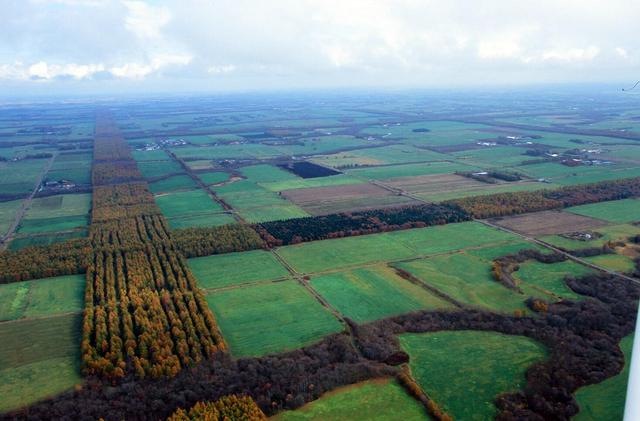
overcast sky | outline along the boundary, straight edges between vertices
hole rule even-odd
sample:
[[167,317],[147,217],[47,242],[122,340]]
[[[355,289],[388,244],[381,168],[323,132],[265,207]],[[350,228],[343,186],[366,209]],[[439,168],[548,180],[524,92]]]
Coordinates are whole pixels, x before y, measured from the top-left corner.
[[232,90],[356,87],[436,87],[485,86],[505,84],[614,82],[628,83],[640,77],[640,1],[636,0],[430,0],[7,0],[0,0],[0,94],[17,95],[28,92],[76,93],[89,92]]

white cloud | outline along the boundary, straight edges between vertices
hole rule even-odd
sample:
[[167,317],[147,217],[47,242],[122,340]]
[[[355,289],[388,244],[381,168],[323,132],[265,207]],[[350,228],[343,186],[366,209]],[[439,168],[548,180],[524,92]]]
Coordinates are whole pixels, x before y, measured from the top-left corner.
[[152,73],[156,72],[165,67],[172,66],[183,66],[189,64],[193,58],[189,55],[171,54],[164,54],[153,57],[150,61],[143,63],[131,62],[118,66],[110,67],[109,72],[117,77],[135,79],[141,79]]
[[470,8],[466,0],[280,0],[273,2],[258,0],[5,0],[9,6],[2,4],[3,24],[0,28],[0,78],[27,81],[34,79],[55,81],[66,79],[101,82],[105,73],[117,79],[133,79],[138,86],[144,83],[174,87],[174,80],[192,80],[195,87],[202,80],[210,86],[254,88],[279,86],[434,85],[500,83],[524,83],[540,81],[603,81],[636,77],[640,46],[636,28],[640,17],[640,2],[630,4],[630,0],[610,0],[605,3],[597,0],[538,0],[534,2],[506,2],[502,0],[483,0],[482,7]]
[[161,34],[161,28],[167,24],[171,19],[171,14],[168,8],[164,6],[153,6],[143,1],[138,1],[128,0],[122,2],[128,11],[125,17],[125,27],[130,31],[140,38],[147,39],[159,38]]
[[600,54],[600,48],[594,45],[584,48],[577,48],[555,49],[544,51],[541,56],[542,60],[557,61],[569,62],[590,61],[592,60]]
[[150,60],[143,62],[129,62],[108,67],[101,63],[95,64],[79,64],[75,63],[61,64],[50,64],[44,61],[40,61],[27,65],[21,62],[10,64],[0,64],[0,79],[21,80],[51,80],[65,78],[70,78],[78,80],[90,79],[97,73],[107,72],[118,78],[129,79],[142,79],[151,74],[171,66],[184,66],[190,63],[192,59],[191,55],[169,54],[162,54],[153,56]]
[[235,71],[236,70],[236,66],[231,64],[228,64],[224,65],[218,65],[210,66],[207,70],[208,73],[213,74],[220,74],[231,73]]
[[627,50],[621,47],[616,47],[615,50],[616,53],[621,57],[625,59],[628,59],[629,57]]

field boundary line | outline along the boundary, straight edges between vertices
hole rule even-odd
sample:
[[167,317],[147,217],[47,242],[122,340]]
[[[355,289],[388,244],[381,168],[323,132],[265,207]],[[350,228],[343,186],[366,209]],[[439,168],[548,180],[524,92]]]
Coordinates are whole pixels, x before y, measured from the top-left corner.
[[292,279],[289,275],[284,277],[280,277],[268,280],[261,280],[242,283],[238,284],[219,287],[207,288],[200,288],[202,292],[209,293],[214,293],[226,291],[230,290],[239,289],[260,285],[265,285],[265,284],[282,282],[287,280]]
[[54,161],[58,155],[57,151],[52,153],[52,155],[41,171],[37,180],[34,188],[29,195],[22,201],[21,206],[7,232],[0,240],[0,251],[5,250],[10,242],[16,234],[16,230],[24,217],[45,177],[48,173],[52,166]]
[[303,275],[297,272],[283,257],[279,255],[275,249],[271,249],[271,251],[278,261],[289,271],[293,278],[305,288],[317,301],[331,312],[342,323],[349,329],[349,326],[342,315],[323,297],[305,280]]
[[7,324],[28,321],[46,320],[49,319],[60,318],[72,315],[81,315],[84,310],[79,310],[77,311],[60,313],[44,316],[26,317],[22,317],[17,319],[0,321],[0,326]]

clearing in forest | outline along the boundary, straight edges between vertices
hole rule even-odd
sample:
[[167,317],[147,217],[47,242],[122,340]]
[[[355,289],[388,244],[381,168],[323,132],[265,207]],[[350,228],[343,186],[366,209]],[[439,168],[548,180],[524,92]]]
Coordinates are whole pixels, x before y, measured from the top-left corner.
[[405,421],[424,420],[426,416],[425,408],[415,399],[408,395],[404,389],[395,380],[387,378],[383,379],[371,380],[335,389],[323,395],[318,399],[292,411],[284,411],[273,417],[273,421],[304,421],[347,420],[362,419],[379,421],[396,419]]
[[544,359],[547,354],[543,346],[526,337],[505,335],[493,332],[471,331],[444,332],[404,334],[399,337],[402,348],[410,355],[410,367],[414,377],[428,395],[447,413],[456,419],[469,420],[482,420],[493,419],[497,413],[493,400],[501,393],[518,391],[526,384],[525,372],[533,364]]

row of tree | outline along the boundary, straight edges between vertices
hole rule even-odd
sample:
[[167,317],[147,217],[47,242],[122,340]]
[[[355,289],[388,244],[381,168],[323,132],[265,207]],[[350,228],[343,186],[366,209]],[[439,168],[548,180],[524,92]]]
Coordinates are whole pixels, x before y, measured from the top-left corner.
[[266,247],[265,243],[257,233],[251,227],[240,224],[229,224],[216,227],[198,227],[173,230],[171,234],[173,242],[176,248],[180,253],[188,258],[242,251],[252,250]]
[[479,196],[473,196],[459,199],[449,200],[446,204],[458,206],[470,215],[476,218],[482,218],[497,217],[546,210],[557,209],[591,203],[621,199],[640,196],[640,177],[608,181],[564,187],[553,190],[510,192]]
[[[167,225],[144,182],[121,183],[121,176],[109,179],[109,185],[97,186],[94,192],[90,238],[93,256],[88,266],[81,348],[83,373],[110,379],[120,379],[131,373],[139,378],[148,377],[174,376],[183,368],[199,362],[226,348],[214,318],[184,258],[176,249],[171,239]],[[137,169],[126,144],[112,120],[103,115],[96,126],[95,150],[104,154],[93,158],[101,161],[93,167],[94,174],[118,174],[122,166]]]
[[92,248],[90,242],[86,239],[75,239],[44,246],[31,246],[15,251],[8,250],[0,252],[0,283],[8,283],[55,276],[84,273],[92,255]]
[[324,239],[335,238],[422,227],[466,221],[471,218],[458,206],[450,204],[425,204],[423,205],[395,207],[347,213],[342,213],[267,222],[255,225],[255,228],[260,234],[270,247]]

